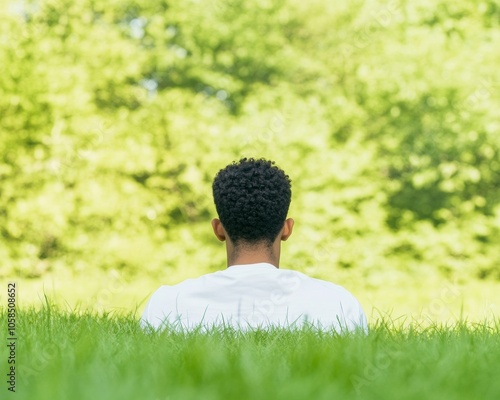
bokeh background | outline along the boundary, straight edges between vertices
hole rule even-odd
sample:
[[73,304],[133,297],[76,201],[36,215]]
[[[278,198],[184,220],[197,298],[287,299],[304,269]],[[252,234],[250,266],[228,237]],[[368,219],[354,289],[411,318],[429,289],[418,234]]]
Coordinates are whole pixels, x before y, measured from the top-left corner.
[[360,299],[372,321],[381,316],[428,322],[462,318],[481,320],[500,314],[500,1],[393,0],[385,1],[214,0],[152,1],[117,0],[0,0],[0,280],[17,280],[21,307],[51,301],[73,309],[93,309],[105,312],[141,312],[146,298],[159,286],[225,268],[225,246],[214,238],[209,222],[215,215],[210,184],[217,170],[242,157],[263,157],[275,160],[293,180],[293,198],[290,214],[297,221],[293,237],[283,247],[282,266],[344,285]]

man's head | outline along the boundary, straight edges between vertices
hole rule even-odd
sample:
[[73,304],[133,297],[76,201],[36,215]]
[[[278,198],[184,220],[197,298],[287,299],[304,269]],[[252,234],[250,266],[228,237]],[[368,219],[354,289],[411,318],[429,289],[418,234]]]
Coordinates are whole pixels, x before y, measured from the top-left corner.
[[[291,182],[288,176],[271,161],[263,159],[243,158],[238,162],[234,162],[218,172],[213,183],[213,193],[215,205],[221,223],[225,232],[235,247],[263,245],[270,248],[276,240],[278,235],[283,229],[291,200]],[[217,234],[216,226],[218,222],[214,219],[213,226],[219,239],[224,240],[224,235]],[[289,235],[281,239],[286,240]]]

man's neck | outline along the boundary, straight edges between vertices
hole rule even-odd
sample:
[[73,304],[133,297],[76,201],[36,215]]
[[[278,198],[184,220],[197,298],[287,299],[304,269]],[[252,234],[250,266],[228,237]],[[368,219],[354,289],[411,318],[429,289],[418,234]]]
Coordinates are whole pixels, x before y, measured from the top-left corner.
[[227,267],[231,266],[251,264],[262,263],[268,263],[273,265],[277,268],[279,268],[280,254],[280,247],[278,242],[277,250],[274,245],[272,247],[244,248],[235,249],[231,246],[227,246]]

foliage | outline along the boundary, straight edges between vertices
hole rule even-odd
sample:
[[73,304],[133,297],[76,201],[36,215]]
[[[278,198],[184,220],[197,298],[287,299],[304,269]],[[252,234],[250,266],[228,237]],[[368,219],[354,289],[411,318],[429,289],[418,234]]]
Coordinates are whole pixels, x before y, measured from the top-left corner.
[[1,2],[0,57],[6,73],[0,75],[0,276],[38,277],[56,270],[120,269],[132,275],[140,271],[152,273],[193,263],[206,270],[220,269],[224,258],[210,232],[209,221],[215,212],[211,198],[211,180],[218,169],[243,156],[273,158],[293,179],[292,215],[298,223],[294,241],[283,261],[290,267],[302,269],[319,261],[314,249],[322,248],[329,261],[321,275],[334,268],[358,268],[368,275],[386,269],[413,272],[428,268],[456,276],[500,277],[498,243],[500,239],[500,99],[495,86],[500,79],[498,43],[500,8],[497,1],[465,2],[356,1],[338,5],[325,1],[269,0],[155,1],[46,0],[38,2]]

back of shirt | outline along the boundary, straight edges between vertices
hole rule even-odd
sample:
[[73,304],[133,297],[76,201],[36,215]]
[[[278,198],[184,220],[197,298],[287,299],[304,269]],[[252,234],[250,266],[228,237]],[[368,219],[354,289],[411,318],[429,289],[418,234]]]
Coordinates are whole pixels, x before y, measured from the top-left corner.
[[225,270],[205,275],[195,279],[189,279],[177,285],[160,287],[152,296],[145,309],[141,322],[144,326],[149,325],[157,328],[165,324],[189,329],[219,325],[230,326],[241,330],[273,326],[280,327],[300,327],[307,323],[321,329],[333,329],[339,332],[352,331],[358,329],[367,330],[367,321],[361,306],[354,296],[342,287],[329,282],[309,277],[297,271],[279,269],[268,263],[231,266]]

